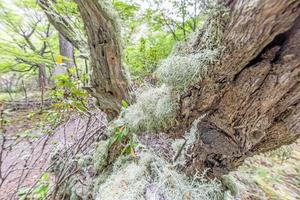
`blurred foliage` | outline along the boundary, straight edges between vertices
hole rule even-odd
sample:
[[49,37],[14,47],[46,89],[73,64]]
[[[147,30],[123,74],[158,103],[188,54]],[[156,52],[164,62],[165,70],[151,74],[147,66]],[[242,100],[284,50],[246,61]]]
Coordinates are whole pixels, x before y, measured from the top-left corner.
[[46,199],[48,193],[50,188],[51,184],[49,177],[49,173],[44,173],[40,178],[37,183],[33,190],[30,188],[24,187],[26,188],[20,188],[18,192],[18,196],[20,200],[33,199],[38,200],[42,200]]
[[56,86],[52,91],[49,96],[56,102],[55,107],[64,110],[75,110],[85,112],[88,110],[87,107],[88,95],[86,91],[82,89],[81,90],[82,81],[79,77],[79,79],[74,76],[75,74],[75,69],[74,67],[69,69],[67,74],[61,74],[57,75],[54,77],[54,81]]
[[[122,32],[124,62],[135,80],[142,80],[151,74],[156,69],[160,62],[170,54],[174,44],[178,41],[185,40],[196,28],[200,24],[201,20],[199,9],[200,4],[195,1],[189,0],[172,0],[170,9],[166,9],[163,1],[150,1],[122,0],[113,0],[113,5],[120,17]],[[56,31],[49,23],[46,16],[37,4],[35,0],[15,0],[8,4],[4,1],[0,1],[0,21],[1,25],[0,38],[0,73],[5,73],[13,71],[25,74],[37,75],[38,65],[42,65],[46,66],[48,78],[52,76],[52,71],[55,64],[55,58],[58,54],[59,49],[58,44],[58,35]],[[54,11],[67,18],[76,28],[82,34],[84,30],[82,21],[76,3],[71,0],[56,0],[52,5]],[[79,71],[86,71],[83,61],[79,60],[78,62]],[[76,50],[77,57],[81,57]],[[87,78],[85,73],[85,82]]]
[[[197,26],[201,24],[202,19],[198,10],[197,11],[199,5],[196,1],[186,0],[182,1],[179,5],[176,0],[171,1],[172,8],[167,9],[163,9],[165,1],[153,1],[154,5],[146,1],[139,5],[136,1],[128,1],[114,0],[113,3],[122,21],[123,38],[124,52],[124,61],[132,75],[133,79],[137,80],[141,80],[153,73],[158,66],[160,62],[170,54],[175,43],[179,41],[186,40],[189,35],[196,30]],[[180,20],[184,14],[184,23]],[[191,9],[191,6],[196,6],[197,9]],[[169,15],[167,20],[165,15]],[[175,13],[179,13],[176,16]]]
[[150,34],[146,37],[142,37],[137,43],[129,46],[124,50],[125,58],[125,62],[128,66],[131,73],[135,79],[142,78],[154,72],[158,65],[161,60],[167,57],[170,53],[175,42],[175,41],[171,36],[161,32],[156,34]]
[[13,1],[9,4],[2,2],[0,2],[0,55],[0,73],[3,73],[12,71],[28,73],[36,72],[38,65],[44,65],[50,70],[54,64],[53,51],[59,48],[55,41],[57,40],[57,34],[54,34],[54,29],[50,27],[49,23],[39,8],[34,0],[23,0],[21,1]]

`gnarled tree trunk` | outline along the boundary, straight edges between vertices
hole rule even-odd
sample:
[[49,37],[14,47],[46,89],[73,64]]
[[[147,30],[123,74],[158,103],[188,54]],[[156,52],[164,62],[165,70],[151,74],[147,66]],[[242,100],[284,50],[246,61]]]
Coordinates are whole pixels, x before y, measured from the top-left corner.
[[[242,0],[227,1],[230,12],[230,19],[226,26],[224,35],[222,39],[222,44],[225,48],[220,61],[210,68],[208,75],[200,82],[189,89],[187,93],[181,96],[180,109],[177,115],[178,125],[170,130],[178,136],[182,135],[191,125],[194,120],[202,116],[198,124],[197,141],[188,147],[186,167],[186,173],[192,173],[200,169],[210,168],[213,175],[218,176],[236,168],[249,156],[273,149],[285,144],[293,143],[300,135],[300,22],[300,0],[294,0],[258,0],[254,1]],[[193,45],[196,52],[201,46],[201,38]]]
[[64,17],[53,9],[52,4],[56,2],[53,0],[39,0],[38,2],[40,6],[45,12],[50,22],[60,33],[65,38],[72,43],[74,47],[78,49],[83,53],[87,51],[86,46],[88,46],[90,53],[92,75],[91,76],[91,86],[86,88],[97,100],[99,107],[107,114],[109,119],[117,117],[121,109],[122,100],[129,102],[132,100],[128,90],[129,86],[129,81],[125,73],[121,60],[121,45],[119,39],[118,27],[116,23],[116,16],[111,15],[111,10],[108,10],[109,6],[107,0],[103,1],[91,0],[74,0],[77,4],[80,13],[85,26],[85,31],[87,36],[88,44],[86,44],[85,38],[68,19]]
[[121,100],[130,101],[131,98],[128,90],[129,86],[129,83],[126,77],[121,60],[121,45],[119,39],[119,31],[114,17],[108,12],[104,0],[103,2],[94,0],[76,0],[80,12],[83,19],[88,40],[88,44],[90,52],[91,60],[92,77],[91,78],[91,89],[90,91],[93,96],[97,98],[100,108],[107,114],[110,119],[117,117],[121,108]]
[[74,47],[81,51],[81,53],[86,53],[87,47],[86,39],[84,35],[82,35],[80,31],[78,29],[68,18],[63,16],[54,9],[52,4],[53,4],[57,1],[55,0],[37,0],[38,5],[43,9],[49,21],[60,33],[62,35],[70,42],[71,42]]
[[[276,148],[282,145],[291,143],[300,137],[300,16],[300,0],[220,0],[229,10],[229,20],[224,24],[225,30],[219,45],[223,51],[219,60],[209,67],[208,75],[181,95],[176,119],[177,124],[168,131],[176,137],[182,137],[196,119],[201,118],[198,124],[197,140],[189,146],[187,151],[185,169],[188,174],[200,169],[210,168],[213,175],[218,176],[236,168],[249,156]],[[102,1],[92,0],[74,0],[77,4],[84,22],[91,56],[92,72],[92,88],[94,96],[98,99],[99,105],[111,118],[117,116],[123,99],[130,100],[130,96],[127,89],[128,85],[122,66],[120,44],[114,19],[103,6]],[[207,41],[200,33],[196,41],[192,45],[192,52],[200,52]]]

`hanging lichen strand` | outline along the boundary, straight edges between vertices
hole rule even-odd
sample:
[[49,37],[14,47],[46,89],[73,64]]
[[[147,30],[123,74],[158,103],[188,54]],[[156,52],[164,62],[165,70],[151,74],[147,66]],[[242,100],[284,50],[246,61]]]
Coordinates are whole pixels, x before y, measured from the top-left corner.
[[156,132],[164,129],[168,127],[172,122],[175,117],[176,113],[176,98],[172,92],[171,88],[165,85],[155,88],[151,87],[147,89],[143,92],[137,95],[137,102],[124,111],[124,116],[122,119],[124,123],[132,132],[136,133],[140,133],[141,131],[145,131]]
[[187,89],[190,85],[194,84],[202,78],[205,74],[209,65],[213,63],[217,57],[218,53],[218,50],[204,50],[198,53],[186,55],[172,55],[163,61],[161,65],[156,72],[156,74],[160,81],[170,86],[173,90],[180,91]]

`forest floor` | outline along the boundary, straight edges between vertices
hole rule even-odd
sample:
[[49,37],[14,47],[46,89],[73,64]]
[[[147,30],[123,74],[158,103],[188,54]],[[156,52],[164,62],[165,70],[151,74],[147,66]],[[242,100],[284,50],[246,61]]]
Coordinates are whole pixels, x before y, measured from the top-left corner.
[[266,199],[277,200],[300,200],[300,143],[299,141],[289,146],[282,147],[279,149],[269,153],[255,156],[246,160],[244,164],[240,167],[238,171],[230,173],[246,186],[245,190],[262,199],[262,194]]
[[[4,136],[0,138],[0,200],[19,199],[29,199],[25,198],[30,190],[34,195],[34,199],[44,199],[45,192],[47,192],[49,187],[56,181],[48,172],[51,167],[49,160],[60,148],[65,152],[69,149],[70,144],[75,148],[87,142],[87,138],[91,138],[98,133],[92,128],[100,128],[106,125],[106,121],[102,112],[97,112],[91,120],[87,122],[89,120],[86,116],[79,113],[69,112],[61,112],[61,110],[55,110],[55,105],[46,107],[41,110],[39,104],[30,105],[27,109],[22,103],[19,107],[21,99],[17,99],[13,102],[4,105],[4,114],[1,120],[4,121]],[[34,103],[37,99],[29,99]],[[87,126],[89,122],[93,125]],[[87,134],[88,130],[92,134]],[[1,108],[1,99],[0,101],[0,110]]]
[[32,108],[25,110],[6,110],[4,118],[5,122],[5,131],[6,139],[0,143],[3,144],[2,153],[0,164],[2,177],[4,176],[2,185],[0,188],[0,200],[17,199],[22,199],[16,197],[27,192],[25,191],[32,186],[37,184],[44,171],[47,167],[48,158],[51,153],[52,147],[59,139],[58,135],[62,133],[54,134],[50,137],[42,131],[42,119],[44,119],[45,114],[41,112],[39,108]]
[[[271,153],[260,155],[247,159],[244,165],[240,167],[238,171],[231,173],[231,176],[244,186],[235,189],[237,193],[251,193],[253,197],[257,196],[258,199],[285,200],[300,200],[300,141],[288,147],[284,147],[277,151]],[[44,114],[39,112],[38,108],[24,110],[17,110],[6,112],[6,127],[7,135],[12,136],[19,142],[18,146],[21,147],[27,146],[29,150],[31,145],[33,145],[28,138],[41,137],[42,132],[39,125],[45,122]],[[39,149],[49,149],[41,154],[41,157],[34,167],[38,170],[27,177],[36,178],[40,176],[50,153],[49,151],[50,147],[43,147],[41,143],[34,151],[37,156]],[[53,145],[62,140],[64,130],[56,129],[56,136],[48,145]],[[6,200],[8,193],[0,187],[0,200]],[[17,186],[13,184],[13,181],[17,181],[16,175],[10,177],[12,184],[6,185],[6,189]],[[17,148],[10,153],[13,155],[20,153],[21,149]],[[4,161],[0,169],[2,170],[9,167]],[[27,182],[27,186],[32,185],[34,180]],[[75,122],[69,126],[74,128]],[[25,139],[20,142],[19,138]]]

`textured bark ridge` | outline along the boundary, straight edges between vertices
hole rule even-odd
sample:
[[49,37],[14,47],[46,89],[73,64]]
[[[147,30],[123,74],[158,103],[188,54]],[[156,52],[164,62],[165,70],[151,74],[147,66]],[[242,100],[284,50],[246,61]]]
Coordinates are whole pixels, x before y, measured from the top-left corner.
[[[224,49],[220,62],[211,67],[207,77],[198,84],[192,87],[180,98],[180,109],[177,115],[178,126],[172,128],[171,132],[178,137],[183,135],[184,133],[199,116],[205,116],[198,124],[197,140],[188,147],[186,157],[187,161],[185,168],[187,173],[192,173],[200,169],[210,168],[215,177],[234,169],[242,163],[245,158],[258,153],[273,149],[282,145],[291,143],[300,137],[300,22],[300,0],[294,0],[259,0],[255,1],[241,0],[227,2],[230,9],[230,19],[227,25],[222,41]],[[193,46],[196,50],[202,42],[199,40]]]
[[87,42],[85,37],[71,21],[67,18],[61,15],[54,8],[53,10],[52,4],[56,2],[56,0],[37,0],[38,5],[43,9],[50,23],[70,42],[71,42],[74,47],[78,49],[82,53],[86,53],[87,47]]
[[89,0],[76,0],[80,12],[83,20],[88,38],[89,50],[90,50],[92,74],[90,93],[97,98],[100,107],[108,116],[111,119],[119,115],[122,100],[130,101],[130,96],[128,90],[129,83],[125,75],[125,71],[123,68],[121,61],[121,47],[119,37],[118,28],[112,15],[110,14],[105,1]]

